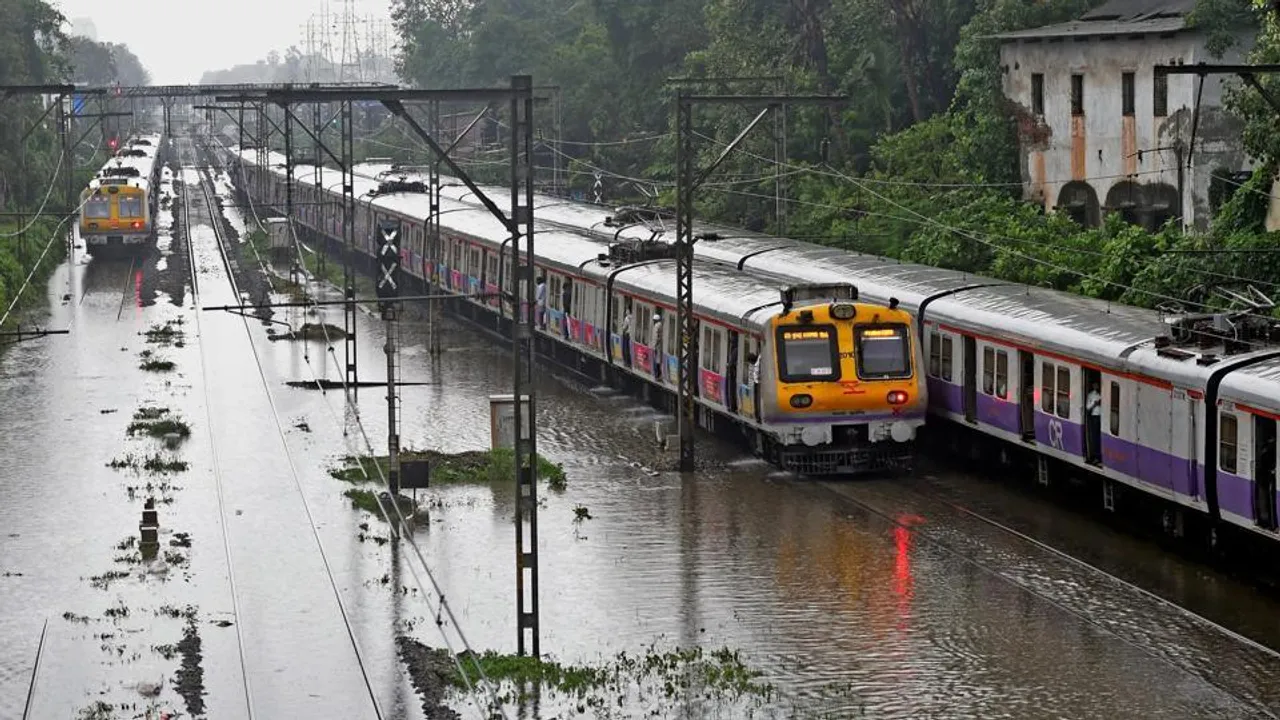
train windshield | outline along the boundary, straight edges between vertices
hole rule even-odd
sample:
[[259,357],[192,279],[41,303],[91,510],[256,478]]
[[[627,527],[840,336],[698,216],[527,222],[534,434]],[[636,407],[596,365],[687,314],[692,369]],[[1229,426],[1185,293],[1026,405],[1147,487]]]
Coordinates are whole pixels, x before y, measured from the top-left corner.
[[786,382],[829,381],[839,380],[839,363],[834,328],[827,326],[782,328],[779,332],[779,367],[781,379]]
[[89,198],[84,207],[84,215],[88,218],[110,218],[110,200],[107,196],[95,195]]
[[140,197],[119,196],[119,216],[122,218],[129,217],[131,218],[142,217],[142,201]]
[[874,327],[859,327],[856,331],[856,345],[858,373],[861,378],[892,378],[909,377],[911,373],[910,358],[910,346],[906,327],[901,325]]

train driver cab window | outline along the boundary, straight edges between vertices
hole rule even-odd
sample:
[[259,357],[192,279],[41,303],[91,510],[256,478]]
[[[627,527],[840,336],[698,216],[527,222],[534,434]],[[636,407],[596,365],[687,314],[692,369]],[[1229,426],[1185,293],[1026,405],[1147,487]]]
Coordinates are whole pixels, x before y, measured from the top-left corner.
[[1220,416],[1219,441],[1219,467],[1221,471],[1233,474],[1237,472],[1237,454],[1238,428],[1237,417],[1233,414],[1224,412]]
[[108,196],[95,194],[89,198],[85,206],[84,215],[88,218],[110,218],[110,199]]
[[120,218],[139,218],[143,216],[142,209],[142,201],[141,197],[135,196],[126,196],[120,195],[118,201],[118,213]]
[[778,329],[778,354],[781,379],[785,382],[834,381],[840,377],[835,328],[831,326],[789,326]]
[[909,336],[904,325],[876,327],[858,327],[855,331],[855,346],[859,377],[864,379],[905,378],[911,375]]

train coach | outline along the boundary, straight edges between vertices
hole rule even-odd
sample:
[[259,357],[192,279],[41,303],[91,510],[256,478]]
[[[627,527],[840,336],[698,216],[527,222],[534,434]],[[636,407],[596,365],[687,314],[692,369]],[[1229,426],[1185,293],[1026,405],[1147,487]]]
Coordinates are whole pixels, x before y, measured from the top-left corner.
[[[924,422],[927,400],[922,349],[911,316],[894,301],[867,303],[848,282],[786,286],[701,262],[695,269],[697,423],[712,432],[744,438],[757,452],[783,468],[818,475],[907,468],[913,460],[917,431]],[[541,227],[536,231],[537,273],[545,288],[546,304],[535,309],[542,352],[603,379],[619,378],[669,402],[677,389],[678,369],[674,262],[669,245],[630,242],[608,243],[581,233]],[[354,222],[358,251],[373,258],[371,231],[382,219],[398,220],[402,226],[402,267],[422,284],[432,277],[447,291],[457,294],[464,315],[506,332],[514,311],[492,295],[511,288],[507,230],[486,211],[458,201],[441,201],[441,258],[427,258],[423,222],[430,200],[397,184],[357,178],[354,190],[359,199]],[[295,166],[297,225],[309,239],[340,244],[343,221],[333,185],[316,186],[313,167]],[[282,207],[284,168],[274,163],[267,174],[248,167],[241,179],[252,196],[274,207]],[[252,152],[241,158],[252,165]]]
[[[1280,411],[1280,333],[1266,305],[1219,313],[1162,313],[948,270],[857,253],[700,222],[693,232],[707,239],[694,246],[697,259],[788,283],[856,283],[865,299],[883,304],[896,297],[914,319],[926,357],[933,432],[941,430],[957,450],[1014,464],[1027,463],[1044,485],[1056,479],[1086,480],[1108,510],[1129,503],[1158,509],[1164,528],[1174,535],[1187,534],[1191,525],[1206,529],[1212,542],[1224,526],[1279,541],[1276,432]],[[672,228],[643,209],[608,211],[595,205],[538,197],[538,222],[616,240],[661,238]],[[469,190],[445,179],[441,197],[470,203]],[[384,164],[364,169],[371,176],[393,169]]]
[[158,206],[157,192],[161,165],[158,159],[161,135],[145,135],[125,144],[99,171],[81,194],[79,230],[88,251],[96,255],[138,253],[145,250],[154,236],[154,219]]

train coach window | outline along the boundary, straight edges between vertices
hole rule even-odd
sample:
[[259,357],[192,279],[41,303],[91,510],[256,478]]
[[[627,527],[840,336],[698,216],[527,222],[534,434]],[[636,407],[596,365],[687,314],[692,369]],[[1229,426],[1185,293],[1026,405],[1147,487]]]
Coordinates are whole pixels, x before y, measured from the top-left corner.
[[1069,368],[1059,366],[1057,370],[1056,415],[1061,418],[1068,418],[1070,414],[1070,386],[1071,378]]
[[911,373],[910,360],[910,346],[905,326],[896,325],[883,327],[860,327],[856,329],[856,348],[858,375],[862,378],[882,378],[909,377]]
[[1053,414],[1054,410],[1055,386],[1055,369],[1053,364],[1044,361],[1041,370],[1041,411],[1048,414]]
[[935,332],[931,332],[929,336],[929,346],[930,350],[928,374],[933,377],[940,377],[941,353],[941,337],[939,333]]
[[781,327],[778,332],[779,350],[779,366],[781,379],[786,382],[833,381],[840,378],[835,328],[831,326]]
[[995,353],[994,348],[988,346],[983,349],[983,378],[982,393],[988,395],[992,395],[994,390],[994,378],[995,366],[994,355]]
[[1115,436],[1120,436],[1120,389],[1118,382],[1112,381],[1110,384],[1110,402],[1109,415],[1110,435]]
[[1008,356],[1007,351],[1002,350],[996,352],[996,396],[1001,399],[1007,399],[1008,395]]
[[1220,417],[1219,442],[1219,467],[1224,472],[1234,474],[1237,470],[1237,457],[1238,425],[1236,415],[1228,413],[1222,413]]
[[941,361],[941,376],[944,381],[951,382],[953,376],[952,372],[953,354],[953,339],[949,336],[942,337]]

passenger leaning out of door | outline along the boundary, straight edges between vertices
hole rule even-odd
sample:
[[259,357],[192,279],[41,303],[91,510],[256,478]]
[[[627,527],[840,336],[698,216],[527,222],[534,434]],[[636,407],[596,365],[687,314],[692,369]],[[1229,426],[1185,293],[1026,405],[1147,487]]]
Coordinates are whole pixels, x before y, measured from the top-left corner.
[[759,356],[755,353],[751,353],[747,356],[748,368],[748,385],[752,394],[753,406],[753,414],[757,421],[760,419],[760,396],[759,392],[760,372],[760,361]]
[[622,346],[622,356],[624,364],[629,368],[632,364],[631,355],[631,337],[633,321],[633,310],[629,300],[626,304],[620,330]]
[[663,324],[661,311],[653,315],[653,374],[655,378],[662,379],[662,367],[665,361],[663,347]]
[[1101,398],[1098,381],[1091,382],[1089,393],[1086,397],[1085,408],[1085,416],[1087,440],[1086,461],[1093,463],[1100,463],[1101,411]]

